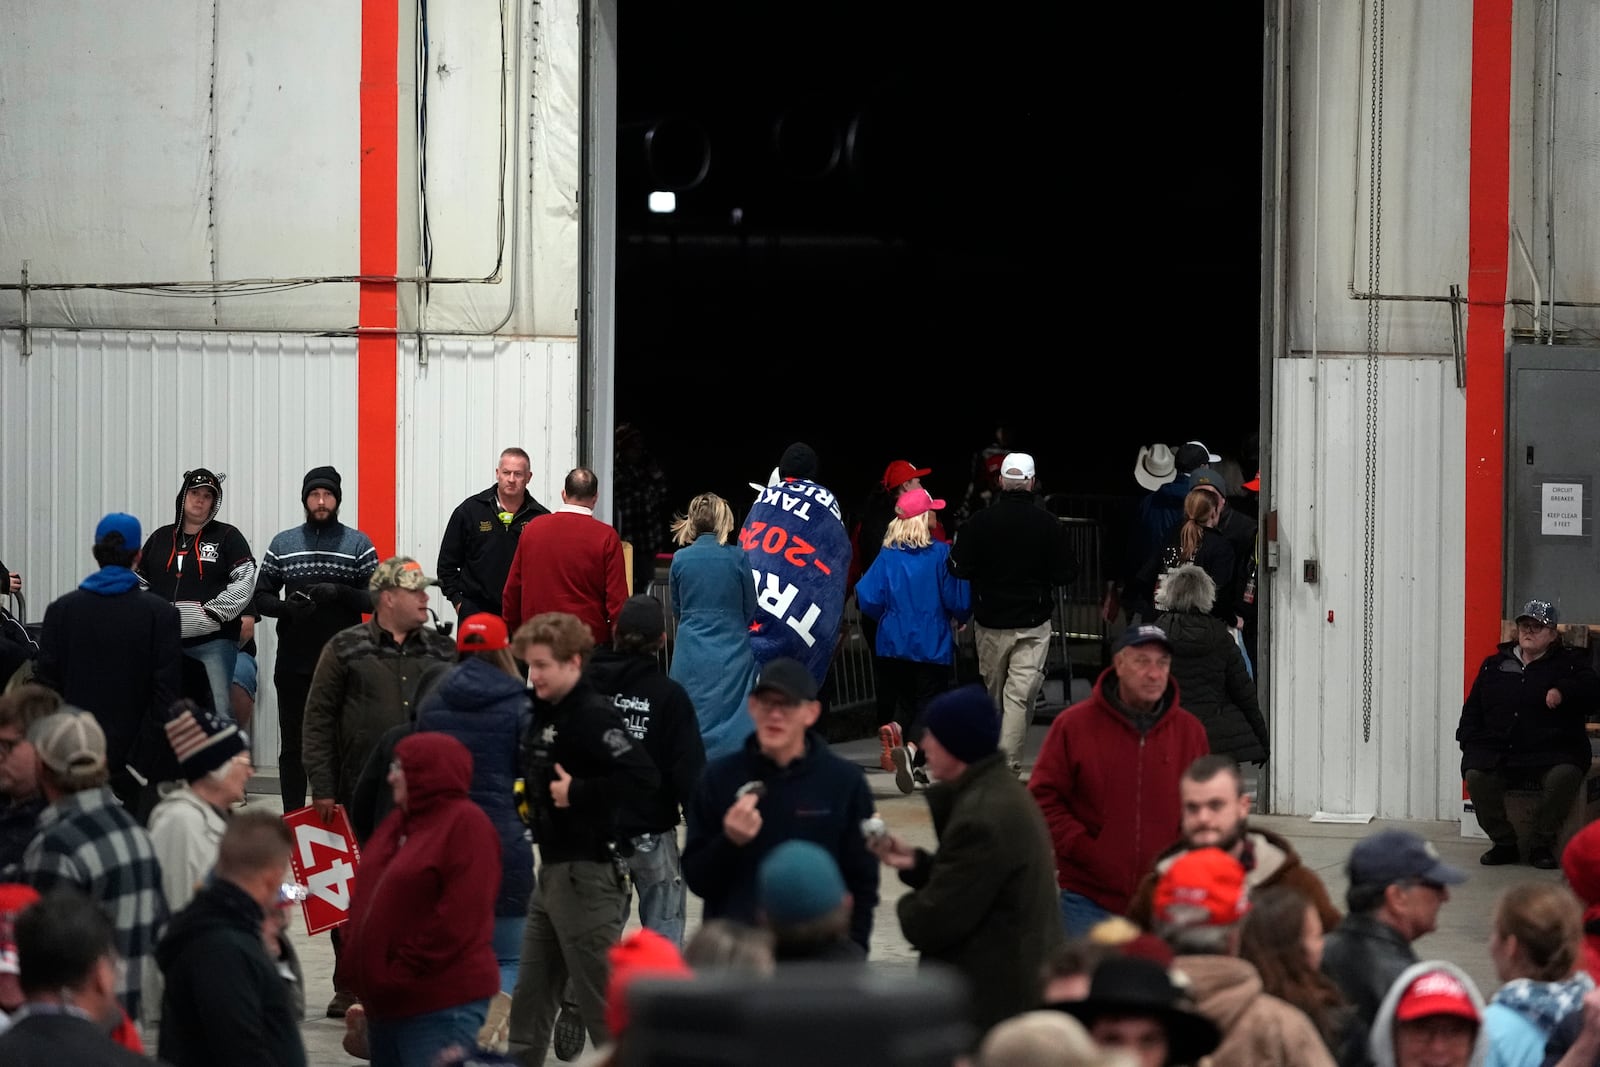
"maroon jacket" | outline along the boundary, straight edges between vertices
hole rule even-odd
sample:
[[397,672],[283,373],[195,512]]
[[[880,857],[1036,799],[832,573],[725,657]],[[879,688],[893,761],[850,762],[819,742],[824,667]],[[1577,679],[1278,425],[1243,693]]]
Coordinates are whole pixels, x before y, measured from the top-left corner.
[[1140,879],[1170,843],[1181,836],[1180,778],[1191,762],[1209,751],[1205,728],[1196,717],[1181,708],[1176,682],[1169,682],[1164,711],[1143,737],[1125,714],[1108,700],[1107,690],[1116,691],[1114,668],[1101,673],[1090,698],[1063,710],[1051,724],[1028,785],[1052,832],[1059,888],[1082,895],[1117,915],[1124,914]]
[[619,613],[629,594],[621,542],[615,529],[584,511],[572,511],[566,504],[552,514],[538,516],[527,524],[520,535],[503,593],[502,614],[510,633],[534,615],[549,612],[572,613],[588,625],[597,645],[608,645]]
[[468,796],[472,773],[471,754],[461,742],[443,733],[424,732],[406,735],[394,748],[406,780],[407,805],[391,810],[364,848],[354,885],[341,956],[346,977],[372,1019],[403,1019],[492,997],[500,988],[499,969],[492,945],[495,904],[501,878],[500,841],[490,820]]

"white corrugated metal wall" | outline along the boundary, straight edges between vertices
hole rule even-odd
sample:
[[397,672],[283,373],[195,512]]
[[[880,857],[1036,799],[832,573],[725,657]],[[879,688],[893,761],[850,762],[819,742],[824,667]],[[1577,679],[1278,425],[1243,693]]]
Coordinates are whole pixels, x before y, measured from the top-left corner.
[[[517,444],[533,455],[532,491],[544,502],[558,501],[561,479],[576,462],[577,343],[567,340],[454,339],[430,342],[427,365],[417,362],[415,341],[401,345],[398,427],[359,427],[356,418],[356,341],[350,338],[212,333],[150,334],[87,332],[34,332],[30,357],[21,356],[18,333],[0,333],[0,397],[5,397],[5,424],[0,453],[0,559],[24,575],[30,621],[41,620],[46,605],[96,569],[89,551],[94,524],[107,511],[124,510],[138,516],[146,532],[173,520],[182,472],[197,465],[227,473],[221,518],[242,530],[258,559],[275,533],[304,520],[298,490],[308,468],[331,463],[343,474],[342,520],[360,528],[360,480],[355,466],[358,434],[385,431],[398,434],[398,552],[415,556],[432,571],[447,515],[463,497],[488,487],[500,448]],[[261,672],[254,746],[261,766],[276,766],[276,711],[270,679],[275,653],[274,623],[266,621],[258,631]],[[454,615],[436,592],[434,605],[444,619]]]
[[[1296,2],[1291,3],[1286,58],[1287,197],[1284,346],[1273,366],[1272,501],[1278,515],[1277,568],[1271,579],[1272,760],[1268,803],[1276,813],[1365,812],[1392,818],[1448,818],[1459,809],[1458,753],[1452,737],[1460,708],[1464,398],[1456,383],[1449,306],[1435,301],[1466,280],[1471,24],[1451,0],[1387,6],[1382,35],[1381,91],[1374,77],[1372,5]],[[1367,544],[1369,349],[1379,353],[1372,490],[1373,554]],[[1374,93],[1381,94],[1381,152],[1375,155],[1372,120]],[[1368,291],[1409,298],[1375,303],[1359,296]],[[1369,565],[1373,592],[1369,632],[1365,590]],[[1306,561],[1319,565],[1315,584],[1303,581]]]
[[[358,426],[358,342],[347,334],[356,324],[356,285],[325,279],[359,272],[362,7],[293,0],[266,6],[202,0],[151,6],[87,0],[73,5],[17,9],[0,38],[0,98],[29,103],[0,110],[0,480],[0,558],[24,574],[31,619],[95,567],[88,551],[94,523],[106,510],[131,510],[150,529],[171,520],[181,471],[202,464],[228,473],[222,517],[241,528],[259,557],[274,533],[303,520],[298,491],[307,468],[331,463],[344,474],[343,520],[362,526],[358,440],[376,432],[396,435],[395,469],[364,473],[396,484],[395,546],[433,568],[447,514],[464,496],[489,486],[499,449],[516,444],[533,454],[533,492],[548,504],[558,498],[561,477],[576,462],[579,404],[578,316],[582,65],[579,0],[471,0],[429,7],[427,32],[416,22],[422,9],[399,4],[398,275],[415,275],[424,261],[419,110],[426,89],[426,198],[432,257],[431,286],[400,282],[395,425]],[[276,763],[273,623],[263,624],[256,754],[263,766]],[[147,281],[195,283],[153,289]],[[412,53],[426,39],[426,63]]]
[[[1458,756],[1453,737],[1459,705],[1460,614],[1440,608],[1461,600],[1463,559],[1459,529],[1462,478],[1455,447],[1464,432],[1464,403],[1450,361],[1427,358],[1387,358],[1377,362],[1383,416],[1380,421],[1376,524],[1370,733],[1364,724],[1364,462],[1369,364],[1365,360],[1292,358],[1277,362],[1275,403],[1279,433],[1274,451],[1284,472],[1277,489],[1279,567],[1274,579],[1272,732],[1274,757],[1271,809],[1282,813],[1369,812],[1385,817],[1445,818],[1459,801]],[[1318,581],[1303,582],[1305,561],[1318,563]]]

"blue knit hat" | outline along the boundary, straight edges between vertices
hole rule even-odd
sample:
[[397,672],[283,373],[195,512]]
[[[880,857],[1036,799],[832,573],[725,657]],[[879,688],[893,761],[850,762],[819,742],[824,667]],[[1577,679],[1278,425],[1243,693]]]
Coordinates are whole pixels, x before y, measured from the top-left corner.
[[926,732],[932,734],[941,746],[957,759],[970,765],[998,750],[1000,719],[992,700],[982,685],[974,683],[944,693],[934,698],[924,710],[923,724]]
[[844,902],[847,891],[836,861],[828,851],[810,840],[792,839],[779,844],[760,862],[758,877],[761,910],[769,922],[784,925],[800,924],[818,920],[837,910]]

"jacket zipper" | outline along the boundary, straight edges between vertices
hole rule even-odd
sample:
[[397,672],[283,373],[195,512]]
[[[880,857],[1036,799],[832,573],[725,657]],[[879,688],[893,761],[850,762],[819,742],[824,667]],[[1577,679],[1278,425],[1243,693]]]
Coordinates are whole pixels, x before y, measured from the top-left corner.
[[1143,809],[1142,798],[1144,797],[1143,782],[1144,763],[1147,734],[1141,733],[1139,743],[1136,774],[1135,833],[1135,856],[1142,855],[1142,813]]

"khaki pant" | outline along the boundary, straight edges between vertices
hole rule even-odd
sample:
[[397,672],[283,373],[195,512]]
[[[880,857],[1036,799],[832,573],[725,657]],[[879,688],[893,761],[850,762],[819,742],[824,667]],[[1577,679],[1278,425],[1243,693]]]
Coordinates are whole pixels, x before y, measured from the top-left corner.
[[980,671],[990,696],[1002,713],[1000,748],[1013,768],[1020,765],[1027,727],[1032,719],[1034,703],[1043,683],[1043,670],[1047,657],[1052,630],[1051,623],[1047,621],[1038,626],[1024,629],[991,629],[975,623],[975,637]]
[[593,1046],[598,1048],[610,1038],[605,1027],[605,995],[608,976],[607,950],[620,938],[629,901],[619,873],[610,862],[572,861],[541,866],[523,933],[520,966],[509,1017],[509,1052],[530,1067],[543,1067],[563,993],[570,979],[574,999]]

